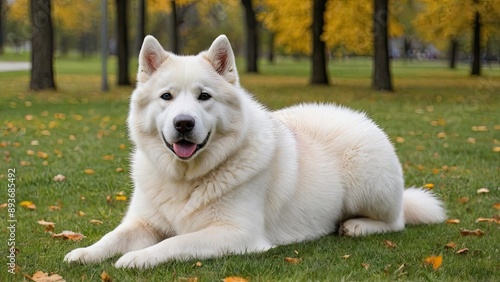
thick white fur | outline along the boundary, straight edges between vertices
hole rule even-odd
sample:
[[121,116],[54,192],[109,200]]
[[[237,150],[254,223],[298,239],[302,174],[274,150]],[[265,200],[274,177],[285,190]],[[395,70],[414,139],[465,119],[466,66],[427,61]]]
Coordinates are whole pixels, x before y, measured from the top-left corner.
[[[116,263],[116,267],[152,267],[168,260],[217,257],[231,253],[265,251],[274,246],[312,239],[337,231],[347,237],[402,230],[406,222],[414,224],[443,222],[445,213],[440,201],[430,192],[415,188],[405,190],[401,167],[392,145],[382,130],[363,114],[340,106],[319,104],[298,105],[275,112],[269,112],[240,87],[233,53],[226,36],[219,36],[208,50],[196,56],[181,57],[164,51],[154,37],[148,36],[143,45],[139,59],[138,85],[132,96],[128,121],[130,136],[135,145],[132,160],[132,174],[135,190],[127,213],[120,225],[91,246],[74,250],[66,255],[65,262],[95,263],[118,254],[124,254]],[[208,144],[186,160],[178,158],[163,142],[162,133],[168,143],[175,142],[174,118],[180,114],[192,116],[196,122],[191,138],[199,144],[209,135]],[[197,100],[202,91],[213,97],[205,101]],[[167,102],[159,97],[167,91],[174,97]]]

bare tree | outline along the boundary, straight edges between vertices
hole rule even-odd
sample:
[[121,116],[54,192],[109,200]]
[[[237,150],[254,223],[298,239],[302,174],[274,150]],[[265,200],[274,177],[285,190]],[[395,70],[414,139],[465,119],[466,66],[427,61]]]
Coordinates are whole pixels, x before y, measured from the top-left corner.
[[170,0],[171,6],[172,16],[171,14],[172,27],[170,39],[171,39],[171,51],[175,54],[179,54],[180,52],[179,36],[178,35],[179,23],[180,21],[177,14],[177,6],[175,0]]
[[31,72],[30,89],[34,90],[55,89],[53,63],[53,51],[54,45],[51,9],[51,1],[30,0],[30,5],[32,32]]
[[258,26],[254,9],[253,10],[252,0],[242,0],[242,3],[245,10],[245,16],[246,38],[246,71],[250,73],[258,73],[257,61],[258,59]]
[[127,0],[116,0],[116,12],[117,44],[118,70],[118,85],[130,85],[129,74],[129,46],[128,42],[127,13]]
[[374,32],[374,47],[373,66],[372,87],[377,90],[393,91],[392,80],[389,58],[388,37],[388,0],[374,0],[374,12],[373,16]]
[[143,41],[146,35],[145,27],[146,21],[146,0],[139,0],[138,3],[137,27],[136,40],[136,47],[135,49],[137,56],[140,52],[140,50],[142,46]]
[[326,4],[327,0],[313,0],[313,12],[312,37],[313,46],[312,55],[311,59],[312,65],[310,84],[322,84],[329,85],[329,78],[327,68],[326,46],[325,42],[321,38],[321,36],[324,31],[323,29],[324,25],[324,15],[326,8]]

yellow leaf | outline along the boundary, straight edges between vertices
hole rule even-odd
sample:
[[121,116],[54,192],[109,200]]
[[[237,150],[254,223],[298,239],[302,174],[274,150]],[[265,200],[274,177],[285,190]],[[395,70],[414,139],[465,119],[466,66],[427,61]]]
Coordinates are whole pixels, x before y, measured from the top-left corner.
[[389,248],[394,248],[398,245],[397,244],[393,242],[388,240],[384,240],[384,245]]
[[116,201],[127,201],[127,196],[123,195],[116,195],[115,198]]
[[430,264],[432,265],[433,269],[434,270],[435,270],[441,266],[442,264],[443,257],[441,255],[439,256],[431,256],[424,259],[425,263]]
[[401,137],[396,137],[395,141],[398,143],[404,143],[405,142],[405,138]]
[[119,147],[119,149],[124,150],[126,149],[126,145],[124,144],[120,144]]
[[84,172],[86,174],[91,175],[95,174],[95,171],[93,169],[87,168],[89,169],[85,169]]
[[493,204],[493,208],[497,209],[498,211],[500,208],[500,202],[496,202],[498,203]]
[[500,147],[496,146],[497,147],[494,147],[492,151],[496,153],[500,152]]
[[231,277],[227,277],[223,279],[223,282],[248,282],[248,280],[244,278],[236,276],[229,276]]
[[430,190],[434,188],[434,184],[432,183],[427,183],[423,185],[423,188],[429,189]]
[[77,214],[77,215],[81,217],[86,215],[86,213],[82,211],[78,211]]
[[344,259],[348,259],[351,255],[349,254],[345,254],[347,255],[344,255],[340,258]]
[[483,222],[496,223],[500,223],[500,221],[496,220],[498,219],[492,218],[483,218],[481,217],[477,219],[476,222]]
[[92,224],[99,225],[103,223],[102,221],[94,219],[90,220],[91,225]]
[[460,223],[460,220],[458,219],[449,219],[445,221],[447,222],[445,223],[452,224],[456,224]]
[[54,205],[48,207],[49,211],[52,211],[59,210],[62,208],[59,206],[52,206]]
[[101,281],[104,282],[111,282],[112,280],[110,276],[104,271],[103,271],[100,276],[101,277]]
[[48,158],[48,154],[44,152],[39,151],[38,153],[37,151],[37,156],[43,159],[47,159]]
[[124,170],[124,169],[120,167],[119,167],[114,170],[118,173],[125,171]]
[[20,204],[20,206],[24,207],[31,210],[35,210],[36,208],[35,204],[31,201],[22,201]]
[[48,222],[44,220],[39,220],[38,223],[39,224],[45,227],[45,232],[52,232],[54,231],[55,223],[53,222]]
[[362,265],[367,271],[370,265],[367,263],[361,263],[361,267]]
[[8,205],[8,203],[4,203],[0,204],[0,209],[6,208]]
[[29,277],[32,280],[36,282],[61,282],[65,281],[60,275],[56,274],[49,275],[48,273],[40,271],[38,271],[34,273],[33,276]]
[[114,155],[105,155],[104,157],[103,155],[103,160],[107,161],[112,160],[114,159]]

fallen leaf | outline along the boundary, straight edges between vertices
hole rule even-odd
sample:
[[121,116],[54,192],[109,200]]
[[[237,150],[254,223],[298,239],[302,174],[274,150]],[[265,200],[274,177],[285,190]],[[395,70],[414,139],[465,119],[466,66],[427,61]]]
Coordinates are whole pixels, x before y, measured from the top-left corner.
[[445,221],[447,222],[445,223],[452,224],[456,224],[460,223],[460,220],[458,219],[449,219]]
[[223,282],[248,282],[248,280],[244,278],[236,276],[229,276],[231,277],[227,277],[223,279]]
[[127,196],[123,195],[116,195],[115,198],[116,201],[127,201]]
[[396,137],[395,141],[398,143],[404,143],[405,142],[405,138],[401,137]]
[[56,182],[61,182],[65,180],[65,176],[61,174],[57,174],[59,175],[54,176],[53,180]]
[[467,197],[462,197],[458,199],[458,202],[464,204],[462,203],[467,203],[469,202],[469,198]]
[[179,276],[178,281],[183,282],[197,282],[198,280],[198,278],[196,277],[180,277]]
[[49,211],[52,211],[61,210],[61,207],[59,206],[50,206],[48,207]]
[[340,258],[344,259],[348,259],[351,255],[349,254],[345,254],[347,255],[344,255]]
[[384,240],[384,245],[389,248],[394,248],[398,245],[397,244],[393,242],[388,240]]
[[464,254],[468,252],[470,250],[467,248],[463,248],[459,250],[455,253],[458,254]]
[[434,184],[432,183],[427,183],[423,185],[423,188],[429,189],[430,190],[434,188]]
[[498,203],[493,204],[493,208],[497,209],[498,211],[500,208],[500,202],[496,202]]
[[112,160],[114,160],[114,155],[105,155],[104,157],[103,155],[103,160],[107,161]]
[[102,221],[94,219],[90,220],[91,225],[92,224],[99,225],[103,223]]
[[367,263],[361,263],[361,267],[362,265],[367,271],[370,265]]
[[496,147],[493,147],[492,151],[496,153],[500,152],[500,147],[498,146],[494,146]]
[[462,236],[480,236],[484,235],[484,231],[483,231],[479,229],[471,230],[463,229],[459,231]]
[[89,169],[85,169],[84,172],[85,174],[90,175],[92,175],[96,172],[92,169],[88,168]]
[[8,205],[8,203],[4,203],[0,204],[0,209],[6,208]]
[[82,211],[78,211],[77,214],[78,216],[82,216],[81,217],[86,215],[86,213]]
[[490,192],[489,189],[485,188],[481,188],[477,190],[478,195],[479,194],[488,193]]
[[200,267],[202,266],[202,263],[199,261],[195,263],[195,266]]
[[63,282],[65,281],[60,275],[56,274],[49,275],[48,273],[40,271],[37,271],[30,277],[29,278],[34,281],[37,282]]
[[76,233],[72,231],[67,231],[67,230],[57,234],[52,234],[52,237],[55,238],[61,238],[65,240],[78,241],[79,241],[86,237],[84,235],[80,233]]
[[110,195],[107,195],[106,197],[106,201],[109,203],[113,202],[112,201],[112,199]]
[[20,204],[20,206],[24,207],[31,210],[35,210],[36,208],[35,204],[31,201],[22,201]]
[[28,156],[32,156],[36,153],[32,150],[27,150],[26,153]]
[[450,249],[455,249],[457,245],[455,245],[457,244],[453,242],[449,242],[449,243],[445,245],[445,248]]
[[441,255],[439,256],[432,256],[425,258],[424,262],[428,264],[431,264],[433,268],[433,270],[435,270],[441,266],[443,257]]
[[284,260],[289,263],[292,264],[299,264],[301,261],[301,259],[299,258],[285,257]]
[[498,223],[500,222],[496,219],[494,218],[483,218],[481,217],[477,219],[476,222],[485,222],[494,223]]
[[103,271],[100,276],[101,277],[101,281],[104,282],[112,282],[112,280],[110,276],[104,271]]
[[472,131],[476,131],[483,132],[489,131],[488,130],[487,126],[472,126]]
[[44,152],[39,151],[38,153],[37,151],[37,156],[43,159],[47,159],[48,158],[48,154]]
[[439,132],[437,135],[437,137],[441,139],[446,138],[447,134],[444,132]]
[[476,139],[471,137],[469,138],[467,138],[467,143],[474,144],[476,143]]
[[124,144],[120,144],[119,147],[119,149],[124,150],[126,149],[126,145]]
[[45,226],[45,232],[52,232],[54,231],[55,223],[53,222],[48,222],[44,220],[39,220],[37,223],[43,226]]
[[125,170],[123,168],[119,167],[114,170],[119,173],[119,172],[123,172]]

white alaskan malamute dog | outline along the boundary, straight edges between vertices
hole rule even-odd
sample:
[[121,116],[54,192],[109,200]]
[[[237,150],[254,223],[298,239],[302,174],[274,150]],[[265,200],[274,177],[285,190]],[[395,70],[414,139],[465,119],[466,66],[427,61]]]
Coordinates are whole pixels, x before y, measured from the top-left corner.
[[171,260],[201,259],[250,252],[263,252],[275,246],[314,239],[336,231],[348,237],[403,230],[406,223],[413,224],[439,223],[445,220],[445,212],[440,201],[429,191],[417,188],[404,189],[402,169],[392,145],[385,133],[364,114],[340,106],[319,104],[304,104],[273,112],[268,111],[240,86],[233,51],[226,36],[220,35],[209,49],[195,56],[179,56],[165,51],[154,37],[146,36],[139,56],[138,85],[131,98],[128,128],[135,147],[132,158],[132,173],[134,191],[127,213],[120,225],[93,245],[71,251],[64,259],[68,262],[95,263],[122,253],[115,267],[140,268],[152,267]]

